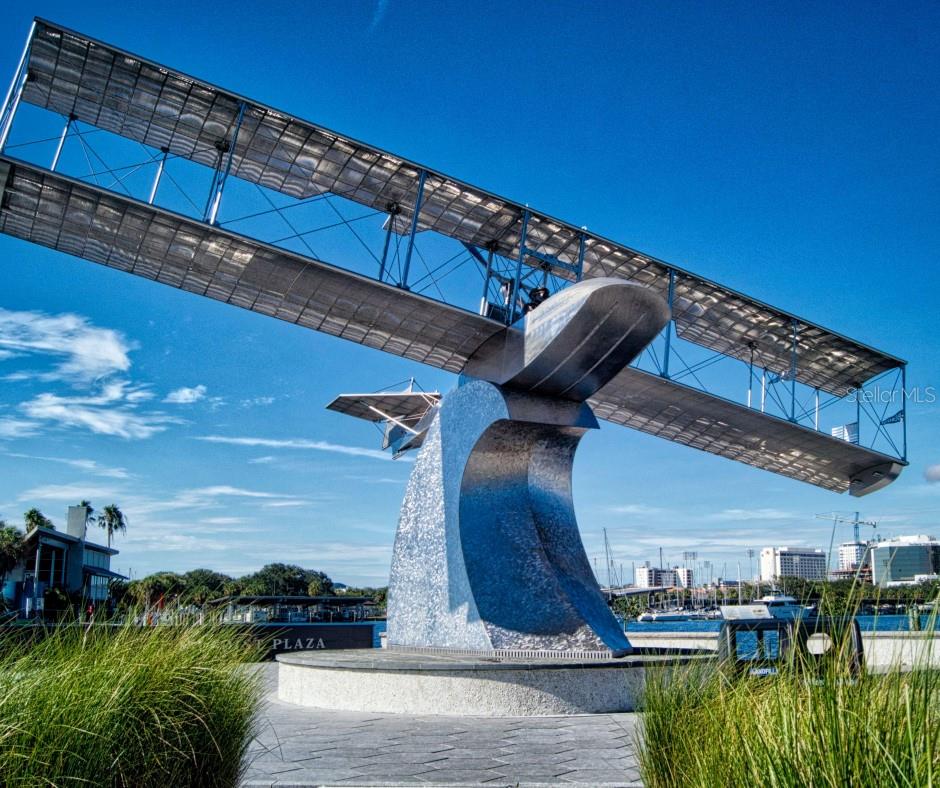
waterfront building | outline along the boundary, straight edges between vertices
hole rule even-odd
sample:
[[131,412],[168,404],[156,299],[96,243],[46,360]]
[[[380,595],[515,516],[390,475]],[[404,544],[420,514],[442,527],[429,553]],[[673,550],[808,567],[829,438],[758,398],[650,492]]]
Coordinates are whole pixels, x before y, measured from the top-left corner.
[[864,562],[868,545],[862,542],[848,542],[840,545],[838,549],[838,568],[840,572],[850,572],[858,569]]
[[872,576],[874,584],[884,586],[890,584],[913,584],[921,581],[923,577],[940,574],[940,541],[933,537],[925,535],[897,536],[877,543],[871,549]]
[[694,574],[692,568],[684,567],[677,567],[675,570],[677,581],[677,585],[683,588],[692,588],[694,585]]
[[640,588],[671,587],[675,587],[679,584],[676,570],[659,568],[648,566],[638,566],[635,571],[635,585]]
[[763,547],[760,556],[760,578],[762,582],[774,582],[784,577],[795,577],[813,581],[825,580],[827,576],[827,560],[825,552],[816,548],[781,547]]
[[58,588],[71,598],[78,597],[97,608],[108,600],[110,580],[126,578],[110,569],[111,558],[118,554],[118,550],[86,540],[87,519],[90,513],[86,507],[74,506],[68,508],[66,530],[62,532],[53,528],[40,527],[30,530],[25,536],[24,558],[8,573],[1,593],[9,607],[28,617],[43,609],[46,592]]

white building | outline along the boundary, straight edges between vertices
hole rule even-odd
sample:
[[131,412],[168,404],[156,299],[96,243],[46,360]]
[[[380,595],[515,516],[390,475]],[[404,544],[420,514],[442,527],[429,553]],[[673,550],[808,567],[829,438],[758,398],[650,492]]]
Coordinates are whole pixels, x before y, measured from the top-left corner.
[[683,588],[692,588],[694,584],[693,572],[692,568],[682,567],[678,567],[674,570],[677,578],[677,585]]
[[783,577],[796,577],[808,580],[825,580],[827,576],[827,560],[825,552],[820,549],[808,548],[782,547],[763,547],[760,556],[760,577],[762,582],[774,582]]
[[847,572],[857,570],[863,562],[867,547],[866,543],[858,542],[848,542],[840,545],[838,551],[838,567],[839,571]]
[[115,549],[86,540],[87,521],[90,513],[86,507],[72,505],[68,508],[66,531],[59,531],[52,527],[36,527],[24,535],[24,552],[18,564],[9,571],[0,590],[0,601],[25,616],[32,616],[45,608],[46,592],[57,589],[75,601],[81,601],[81,610],[88,604],[97,607],[107,603],[111,579],[127,579],[110,569],[110,560],[119,552]]
[[898,536],[875,544],[871,547],[872,555],[872,581],[877,585],[883,585],[899,583],[918,583],[918,576],[927,576],[940,574],[940,542],[936,538],[925,535]]
[[667,587],[675,587],[678,583],[678,579],[676,570],[659,568],[647,566],[638,566],[635,571],[635,585],[640,588]]

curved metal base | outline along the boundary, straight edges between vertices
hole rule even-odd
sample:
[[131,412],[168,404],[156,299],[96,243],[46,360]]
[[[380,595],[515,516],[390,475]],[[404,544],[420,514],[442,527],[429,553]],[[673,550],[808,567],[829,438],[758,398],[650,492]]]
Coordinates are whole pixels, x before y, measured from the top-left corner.
[[512,392],[478,379],[464,384],[443,399],[428,432],[407,487],[395,542],[389,593],[388,645],[480,653],[507,652],[602,652],[616,657],[630,653],[629,643],[600,593],[578,532],[571,496],[572,458],[582,434],[598,425],[586,404]]

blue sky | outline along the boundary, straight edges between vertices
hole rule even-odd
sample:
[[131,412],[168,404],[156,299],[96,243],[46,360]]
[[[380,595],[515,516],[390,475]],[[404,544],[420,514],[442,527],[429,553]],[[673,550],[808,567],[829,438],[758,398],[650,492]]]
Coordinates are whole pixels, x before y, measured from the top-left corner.
[[[933,3],[851,4],[519,3],[410,3],[390,1],[337,4],[227,4],[211,14],[202,6],[169,2],[152,7],[37,2],[8,10],[0,37],[0,74],[12,76],[32,15],[38,14],[516,199],[785,308],[911,361],[907,381],[925,395],[939,385],[940,243],[940,7]],[[399,504],[411,464],[379,456],[375,430],[322,409],[339,392],[372,390],[415,376],[425,388],[449,389],[453,376],[3,237],[0,247],[0,517],[14,523],[33,505],[62,524],[66,505],[86,497],[99,507],[116,501],[130,519],[115,566],[134,575],[205,566],[239,575],[272,560],[300,563],[350,583],[385,583]],[[828,546],[830,530],[814,513],[855,510],[856,501],[607,424],[583,440],[575,465],[575,501],[588,555],[602,556],[602,528],[607,527],[618,563],[656,559],[660,545],[671,563],[690,549],[732,577],[747,548],[776,543]],[[863,517],[880,521],[880,533],[940,532],[940,404],[923,401],[909,409],[910,467],[893,487],[856,503]]]

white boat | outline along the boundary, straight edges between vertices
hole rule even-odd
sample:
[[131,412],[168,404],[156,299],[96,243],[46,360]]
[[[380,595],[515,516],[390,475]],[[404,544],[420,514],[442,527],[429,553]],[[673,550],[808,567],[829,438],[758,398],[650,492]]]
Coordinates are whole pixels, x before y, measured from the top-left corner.
[[794,620],[807,617],[811,614],[810,609],[800,604],[796,598],[774,591],[748,604],[734,605],[725,605],[720,607],[722,618],[726,620],[761,619],[771,619]]
[[712,611],[692,610],[688,611],[682,610],[671,610],[667,611],[649,611],[638,616],[637,621],[645,623],[652,623],[692,621],[702,621],[716,618],[716,614]]

